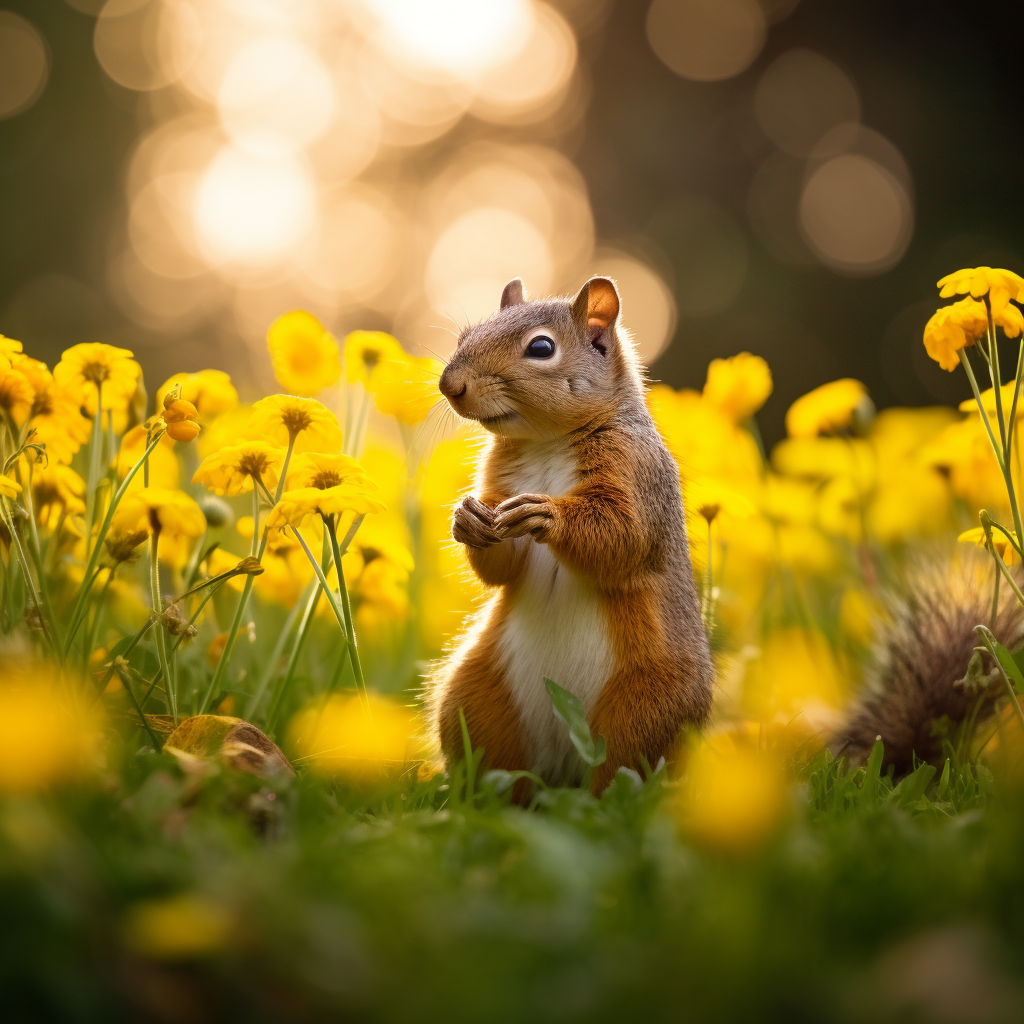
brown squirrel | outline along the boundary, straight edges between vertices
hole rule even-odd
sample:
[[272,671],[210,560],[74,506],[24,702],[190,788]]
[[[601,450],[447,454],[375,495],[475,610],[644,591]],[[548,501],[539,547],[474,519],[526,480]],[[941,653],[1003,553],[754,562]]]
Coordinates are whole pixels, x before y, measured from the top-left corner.
[[478,467],[475,495],[466,495],[453,510],[452,535],[464,546],[473,572],[496,592],[434,676],[431,695],[436,729],[448,765],[463,756],[460,708],[474,748],[482,748],[484,767],[532,771],[551,784],[580,783],[584,770],[552,708],[544,681],[549,678],[581,699],[592,733],[607,740],[607,761],[590,778],[593,792],[601,792],[622,766],[636,770],[670,755],[683,726],[704,724],[710,711],[713,670],[689,557],[678,470],[646,408],[644,380],[629,336],[619,325],[620,300],[613,281],[596,276],[573,297],[527,302],[518,277],[505,286],[498,313],[461,332],[457,349],[440,378],[440,390],[458,415],[478,422],[492,435]]

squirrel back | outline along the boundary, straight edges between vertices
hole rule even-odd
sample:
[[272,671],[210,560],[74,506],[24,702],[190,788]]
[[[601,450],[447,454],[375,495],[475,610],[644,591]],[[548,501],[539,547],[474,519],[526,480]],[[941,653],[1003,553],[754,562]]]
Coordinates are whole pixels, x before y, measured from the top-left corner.
[[884,744],[884,766],[894,765],[897,778],[913,769],[913,758],[938,764],[944,759],[944,727],[955,728],[974,712],[978,722],[991,715],[998,690],[973,691],[962,684],[978,640],[973,627],[983,623],[1011,651],[1024,644],[1024,610],[1003,580],[995,622],[992,615],[993,567],[991,558],[961,550],[950,559],[915,565],[909,572],[905,591],[891,601],[890,617],[877,642],[873,670],[864,689],[829,745],[833,753],[859,765],[865,763],[878,736]]

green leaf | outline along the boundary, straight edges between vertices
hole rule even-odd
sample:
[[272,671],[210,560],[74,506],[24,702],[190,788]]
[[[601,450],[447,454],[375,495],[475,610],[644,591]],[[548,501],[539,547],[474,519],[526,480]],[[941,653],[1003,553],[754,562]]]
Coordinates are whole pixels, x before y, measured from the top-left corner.
[[936,773],[936,768],[929,764],[922,764],[912,773],[904,778],[893,791],[892,798],[897,801],[900,806],[906,807],[914,803],[922,797]]
[[990,643],[1003,670],[1014,685],[1015,690],[1019,693],[1024,692],[1024,674],[1011,653],[1001,644],[992,637]]
[[1024,676],[1024,649],[1011,654],[1012,659],[1020,672]]
[[603,764],[606,758],[606,743],[604,737],[599,736],[595,742],[592,736],[581,701],[573,694],[549,679],[544,680],[555,714],[568,728],[570,740],[585,764],[590,768],[595,768]]

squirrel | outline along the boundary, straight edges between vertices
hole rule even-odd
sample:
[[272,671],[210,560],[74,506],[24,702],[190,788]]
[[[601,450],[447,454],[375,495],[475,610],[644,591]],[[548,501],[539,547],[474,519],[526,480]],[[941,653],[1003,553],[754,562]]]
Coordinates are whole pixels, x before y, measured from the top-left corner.
[[993,677],[974,688],[964,684],[974,651],[980,642],[973,627],[986,624],[999,642],[1013,652],[1024,646],[1024,610],[1010,589],[1003,585],[994,618],[991,593],[993,567],[991,558],[960,552],[951,559],[930,560],[911,566],[901,592],[891,597],[888,620],[879,631],[870,677],[828,744],[831,752],[855,765],[865,764],[878,737],[883,741],[883,767],[893,766],[897,779],[913,770],[915,758],[940,766],[946,755],[943,739],[969,719],[977,727],[993,714],[1002,688]]
[[584,768],[548,699],[546,678],[580,698],[592,733],[605,737],[607,757],[589,778],[592,791],[600,794],[621,767],[638,770],[671,755],[682,727],[704,725],[711,708],[713,669],[690,562],[678,467],[663,442],[645,404],[645,380],[628,333],[619,325],[620,297],[612,280],[595,276],[575,296],[528,302],[518,277],[505,285],[498,313],[463,330],[438,386],[457,415],[477,422],[491,435],[479,462],[475,491],[458,501],[452,519],[452,537],[464,547],[471,569],[494,594],[435,673],[429,689],[435,729],[448,766],[464,755],[459,710],[485,768],[532,771],[549,784],[582,784]]

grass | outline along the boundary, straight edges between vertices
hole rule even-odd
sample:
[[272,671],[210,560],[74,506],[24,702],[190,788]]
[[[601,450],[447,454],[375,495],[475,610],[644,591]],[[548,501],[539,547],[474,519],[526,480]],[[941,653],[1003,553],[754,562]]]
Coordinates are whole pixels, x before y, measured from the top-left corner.
[[[1019,979],[1024,978],[1024,801],[1014,788],[996,788],[986,770],[968,766],[894,786],[873,767],[852,771],[824,754],[799,777],[786,823],[759,849],[738,856],[716,853],[687,841],[671,812],[663,772],[641,782],[622,773],[600,801],[581,790],[544,790],[534,812],[508,805],[506,778],[485,774],[471,800],[440,777],[377,795],[323,782],[309,775],[272,785],[227,770],[200,781],[182,774],[171,756],[132,752],[102,788],[73,789],[0,807],[0,968],[8,1020],[483,1020],[496,1022],[602,1020],[1010,1020],[1021,1008]],[[217,926],[204,928],[173,902],[184,892]],[[967,984],[976,1015],[953,1016]],[[145,915],[171,907],[155,937]]]

